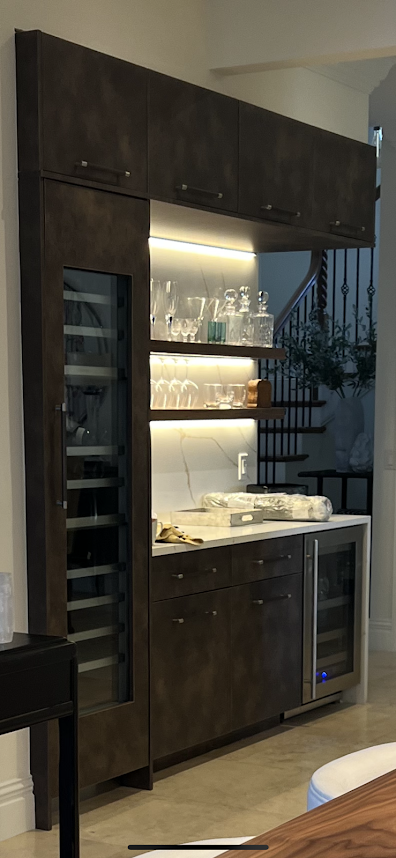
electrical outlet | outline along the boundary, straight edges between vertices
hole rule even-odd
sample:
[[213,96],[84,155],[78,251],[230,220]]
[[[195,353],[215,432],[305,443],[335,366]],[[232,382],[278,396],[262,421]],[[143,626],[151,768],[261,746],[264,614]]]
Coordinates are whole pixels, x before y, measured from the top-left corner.
[[384,468],[388,470],[396,470],[396,454],[394,449],[386,449],[384,455]]
[[238,480],[240,481],[246,476],[247,472],[247,463],[248,453],[244,452],[240,452],[238,455]]

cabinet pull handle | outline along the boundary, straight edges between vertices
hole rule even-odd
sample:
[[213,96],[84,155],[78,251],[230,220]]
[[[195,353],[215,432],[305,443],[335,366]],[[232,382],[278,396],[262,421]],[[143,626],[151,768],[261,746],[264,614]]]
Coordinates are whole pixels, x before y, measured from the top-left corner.
[[206,571],[209,571],[214,574],[218,573],[217,572],[217,567],[213,567],[210,569]]
[[61,424],[61,479],[62,483],[61,500],[56,500],[56,505],[61,507],[62,509],[67,510],[67,479],[66,456],[66,403],[65,402],[55,406],[55,411],[60,414]]
[[112,173],[118,176],[127,177],[131,177],[131,171],[119,169],[103,165],[96,164],[85,160],[81,160],[76,162],[74,166],[79,167],[107,172]]
[[272,211],[281,213],[291,217],[300,218],[301,216],[301,211],[294,211],[275,206],[271,204],[267,204],[262,206],[261,205],[261,209],[265,211]]
[[173,623],[180,624],[184,624],[184,618],[173,618],[172,621]]
[[256,600],[252,600],[252,604],[261,606],[265,603],[269,603],[270,602],[284,600],[293,598],[291,597],[293,596],[289,593],[285,594],[284,594],[270,598],[265,600],[261,599]]
[[180,580],[184,578],[184,574],[182,573],[173,573],[172,576],[174,578]]
[[365,226],[360,225],[348,224],[339,220],[334,220],[336,221],[330,221],[329,225],[331,226],[329,227],[343,227],[349,230],[356,231],[365,232],[366,228]]
[[176,190],[184,192],[188,192],[201,194],[205,196],[209,196],[213,197],[217,199],[222,199],[224,193],[211,190],[198,188],[183,183],[180,185],[176,186]]
[[253,560],[252,563],[253,564],[261,566],[264,565],[264,562],[271,563],[276,562],[282,560],[289,560],[293,559],[291,554],[287,554],[285,555],[280,555],[276,557],[270,557],[265,560],[267,561],[264,561],[264,559]]
[[313,581],[312,620],[313,625],[312,630],[312,649],[311,682],[312,700],[316,700],[316,682],[317,660],[317,636],[318,614],[318,586],[319,564],[319,539],[313,539]]
[[218,615],[218,614],[217,610],[213,610],[211,611],[205,611],[205,614],[209,616],[213,616],[214,617]]

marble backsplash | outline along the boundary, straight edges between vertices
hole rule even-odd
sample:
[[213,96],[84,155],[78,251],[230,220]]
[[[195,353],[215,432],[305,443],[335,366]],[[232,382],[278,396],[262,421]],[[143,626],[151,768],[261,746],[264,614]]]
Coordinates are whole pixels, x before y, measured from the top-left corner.
[[[253,420],[219,421],[192,421],[151,424],[152,450],[152,508],[163,522],[169,520],[169,512],[173,510],[200,507],[203,494],[213,491],[243,491],[247,483],[256,483],[256,475],[257,423]],[[239,481],[237,470],[239,452],[248,453],[246,477]]]

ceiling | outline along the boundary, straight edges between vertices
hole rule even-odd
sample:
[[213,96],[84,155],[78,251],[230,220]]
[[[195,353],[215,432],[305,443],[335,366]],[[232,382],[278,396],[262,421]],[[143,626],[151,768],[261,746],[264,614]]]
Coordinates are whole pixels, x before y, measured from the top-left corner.
[[323,75],[347,86],[364,93],[369,94],[386,78],[390,70],[396,62],[396,56],[378,58],[338,63],[329,65],[322,65],[310,66],[310,70]]

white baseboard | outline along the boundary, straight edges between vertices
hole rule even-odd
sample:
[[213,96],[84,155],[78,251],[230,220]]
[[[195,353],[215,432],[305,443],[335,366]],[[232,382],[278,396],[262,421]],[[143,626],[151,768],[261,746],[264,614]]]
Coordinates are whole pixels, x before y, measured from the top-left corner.
[[30,776],[26,778],[18,778],[0,783],[0,841],[5,840],[34,828],[35,827],[34,812],[34,801],[32,779]]
[[377,651],[393,651],[393,639],[392,620],[369,620],[369,649]]

